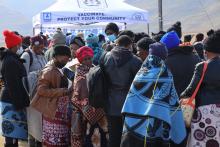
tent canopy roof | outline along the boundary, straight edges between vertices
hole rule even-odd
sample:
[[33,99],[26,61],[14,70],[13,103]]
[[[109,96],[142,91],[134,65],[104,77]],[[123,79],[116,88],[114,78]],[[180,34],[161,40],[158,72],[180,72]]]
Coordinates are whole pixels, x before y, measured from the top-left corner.
[[70,24],[90,24],[104,22],[114,22],[125,23],[129,24],[139,22],[147,23],[148,21],[148,12],[130,5],[120,0],[58,0],[57,2],[52,5],[35,16],[33,18],[33,27],[39,27],[41,26],[46,27],[50,27],[54,25],[55,24],[57,24],[61,26],[67,26]]

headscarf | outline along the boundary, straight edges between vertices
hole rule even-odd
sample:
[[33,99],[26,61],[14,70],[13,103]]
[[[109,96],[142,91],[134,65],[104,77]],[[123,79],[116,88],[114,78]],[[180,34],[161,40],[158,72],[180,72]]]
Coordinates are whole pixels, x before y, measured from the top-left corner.
[[84,46],[80,48],[76,51],[76,57],[79,61],[81,64],[82,62],[83,61],[85,57],[93,57],[94,56],[94,52],[93,51],[90,47]]
[[93,64],[98,65],[99,63],[100,58],[103,52],[102,47],[101,49],[98,43],[99,39],[97,35],[93,34],[89,34],[86,39],[86,42],[87,46],[91,48],[94,52]]
[[[163,141],[172,141],[177,144],[182,142],[186,136],[185,126],[181,109],[179,106],[179,99],[174,86],[173,78],[171,72],[167,68],[163,60],[158,57],[150,54],[144,62],[141,68],[137,74],[132,84],[124,104],[122,111],[122,113],[125,117],[125,121],[124,121],[126,128],[124,131],[126,131],[134,127],[138,124],[140,126],[132,130],[144,139],[146,135],[146,140],[151,141],[151,139],[159,138]],[[138,117],[136,120],[134,116]],[[141,120],[143,124],[140,124]]]

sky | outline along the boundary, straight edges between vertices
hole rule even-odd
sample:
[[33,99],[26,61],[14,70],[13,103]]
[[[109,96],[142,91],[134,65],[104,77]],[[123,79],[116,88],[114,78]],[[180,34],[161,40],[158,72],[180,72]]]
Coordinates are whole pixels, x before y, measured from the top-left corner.
[[[184,33],[185,32],[204,32],[211,28],[215,29],[220,28],[220,1],[218,0],[164,0],[163,3],[164,27],[165,30],[170,26],[176,22],[174,21],[180,20],[182,23]],[[41,11],[53,4],[57,0],[0,0],[0,31],[1,32],[5,29],[18,30],[21,34],[28,35],[26,34],[32,35],[32,17]],[[126,2],[135,6],[149,11],[150,19],[150,32],[158,32],[158,17],[157,0],[125,0]],[[129,29],[136,31],[134,32],[141,31],[147,32],[147,25],[142,25],[136,24],[133,26],[129,26]],[[0,32],[0,43],[1,44],[2,39],[2,35]]]

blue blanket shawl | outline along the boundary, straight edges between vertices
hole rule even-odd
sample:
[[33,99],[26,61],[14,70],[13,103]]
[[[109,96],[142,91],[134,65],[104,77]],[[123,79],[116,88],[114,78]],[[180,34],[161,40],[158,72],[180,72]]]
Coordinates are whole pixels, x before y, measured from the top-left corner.
[[132,84],[123,107],[122,109],[122,113],[125,117],[123,133],[125,133],[129,131],[140,137],[145,138],[145,136],[147,141],[159,139],[168,142],[172,141],[177,144],[182,142],[186,136],[185,126],[181,109],[179,106],[179,99],[174,86],[173,79],[172,75],[165,65],[163,60],[158,57],[151,55],[150,54],[144,62],[141,68],[137,74]]

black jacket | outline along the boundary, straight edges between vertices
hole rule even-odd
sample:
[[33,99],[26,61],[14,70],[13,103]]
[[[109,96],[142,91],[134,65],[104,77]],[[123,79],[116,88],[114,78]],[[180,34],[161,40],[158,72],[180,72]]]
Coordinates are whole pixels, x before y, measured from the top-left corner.
[[193,47],[189,46],[183,46],[172,50],[173,51],[169,52],[168,57],[165,62],[167,66],[170,70],[173,75],[174,80],[174,84],[177,92],[179,96],[186,88],[189,84],[192,78],[195,67],[196,64],[200,62],[201,62],[201,60],[193,51]]
[[1,90],[0,97],[0,101],[9,103],[14,105],[16,109],[22,109],[28,106],[29,106],[29,98],[23,86],[22,81],[22,77],[28,76],[26,75],[26,71],[21,60],[17,55],[8,50],[3,51],[5,52],[1,52],[1,58],[0,56],[1,65],[1,79],[3,80],[4,84],[3,88]]
[[[208,65],[203,81],[199,90],[196,97],[196,107],[212,104],[220,104],[220,64],[220,60],[219,56],[208,61]],[[181,97],[185,98],[191,96],[195,90],[198,84],[202,74],[204,64],[203,62],[198,64],[197,63],[196,68],[194,74],[194,75],[191,82],[187,88],[181,95]]]
[[128,92],[131,84],[136,74],[140,68],[142,63],[140,59],[134,55],[127,49],[119,47],[116,47],[106,54],[104,61],[104,65],[105,73],[109,82],[108,89],[108,100],[107,111],[109,115],[116,116],[120,116],[121,114],[121,110]]

